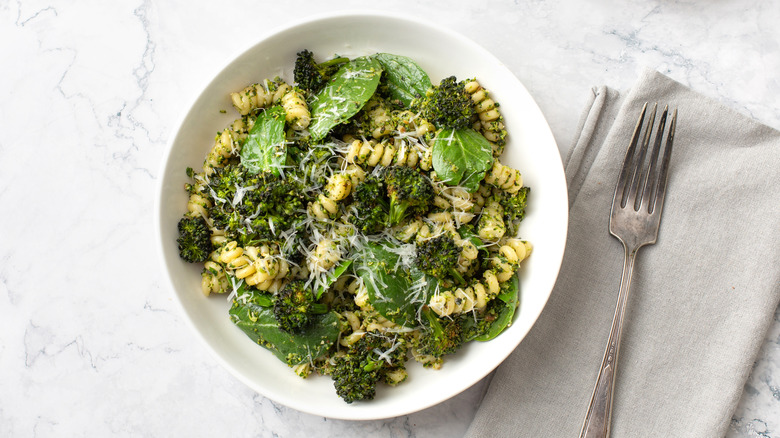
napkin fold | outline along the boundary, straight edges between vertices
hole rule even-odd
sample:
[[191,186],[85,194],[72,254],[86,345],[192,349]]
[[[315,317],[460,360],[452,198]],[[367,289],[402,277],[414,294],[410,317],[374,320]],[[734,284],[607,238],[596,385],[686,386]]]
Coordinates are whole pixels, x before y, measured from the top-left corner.
[[568,239],[559,277],[547,304],[538,321],[513,354],[497,369],[466,436],[470,437],[571,437],[579,434],[601,362],[617,298],[623,262],[623,247],[607,230],[616,179],[643,103],[653,102],[678,108],[678,119],[665,204],[657,244],[642,248],[637,257],[621,345],[613,404],[612,437],[723,437],[780,299],[780,133],[695,92],[657,72],[647,70],[629,92],[621,93],[607,87],[594,88],[592,98],[582,116],[576,141],[564,162],[571,206]]

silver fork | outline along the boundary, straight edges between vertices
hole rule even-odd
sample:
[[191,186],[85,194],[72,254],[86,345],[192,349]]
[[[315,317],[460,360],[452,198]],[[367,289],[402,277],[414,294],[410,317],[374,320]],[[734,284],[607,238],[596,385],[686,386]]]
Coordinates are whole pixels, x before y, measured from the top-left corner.
[[[625,259],[617,303],[603,360],[580,435],[581,438],[600,438],[609,436],[616,369],[625,309],[630,288],[633,268],[638,251],[642,246],[656,243],[666,189],[669,164],[677,118],[677,109],[673,112],[663,153],[661,148],[668,110],[668,106],[664,108],[656,131],[654,144],[649,159],[647,153],[658,105],[653,106],[643,135],[642,130],[647,108],[645,103],[630,142],[615,190],[612,206],[609,228],[611,234],[621,241],[624,247]],[[657,160],[662,156],[659,170]]]

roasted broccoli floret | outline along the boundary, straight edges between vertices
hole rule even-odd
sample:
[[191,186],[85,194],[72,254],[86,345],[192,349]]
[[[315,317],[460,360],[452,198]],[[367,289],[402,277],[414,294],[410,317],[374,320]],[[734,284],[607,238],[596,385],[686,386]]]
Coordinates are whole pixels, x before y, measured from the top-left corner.
[[390,225],[401,223],[407,216],[425,214],[429,209],[434,197],[434,192],[430,182],[427,177],[415,169],[403,166],[390,166],[385,173],[385,183],[387,194],[390,200],[389,213]]
[[503,191],[500,192],[498,199],[499,203],[504,209],[504,222],[508,227],[512,227],[506,231],[511,235],[515,234],[517,225],[522,221],[525,216],[525,210],[527,203],[527,199],[529,191],[529,187],[523,187],[515,193],[510,193]]
[[389,205],[386,199],[386,191],[383,178],[374,176],[368,176],[364,181],[356,186],[352,193],[353,200],[352,207],[352,212],[348,219],[358,230],[367,235],[374,234],[381,232],[385,229],[388,223],[389,215],[388,217]]
[[306,219],[305,207],[308,201],[307,196],[297,178],[281,178],[269,173],[254,175],[238,164],[230,164],[221,168],[216,168],[210,179],[206,193],[211,197],[212,205],[209,209],[209,215],[217,229],[225,230],[227,237],[238,242],[242,246],[260,241],[275,241],[281,233],[290,230],[296,231],[298,226]]
[[473,119],[476,114],[476,110],[469,93],[465,90],[463,81],[458,82],[455,75],[442,80],[438,86],[431,87],[423,97],[413,100],[411,106],[413,110],[419,112],[421,117],[431,122],[438,128],[467,128],[471,127]]
[[278,323],[280,329],[290,333],[298,333],[310,323],[312,315],[323,314],[328,311],[327,305],[316,302],[313,292],[305,287],[305,281],[301,280],[293,280],[286,285],[278,294],[274,302],[274,316]]
[[185,216],[178,222],[178,228],[179,236],[177,240],[180,257],[186,261],[192,263],[205,261],[208,257],[212,250],[211,235],[209,228],[204,218],[200,216],[197,217]]
[[422,312],[424,318],[422,331],[415,343],[415,348],[419,354],[432,356],[437,359],[441,358],[445,355],[454,353],[463,345],[465,336],[464,327],[465,315],[459,315],[451,319],[447,318],[443,319],[439,318],[431,309],[426,307]]
[[399,377],[399,373],[405,377],[406,341],[402,337],[390,338],[374,332],[369,332],[350,346],[346,353],[342,356],[336,356],[330,373],[338,395],[347,403],[363,400],[370,400],[375,397],[377,384],[382,381],[395,385],[404,379]]
[[350,60],[344,57],[338,57],[321,63],[317,63],[312,52],[308,50],[303,50],[297,54],[293,73],[295,81],[300,89],[313,94],[318,92],[328,81],[333,74],[344,64]]
[[417,267],[423,272],[439,279],[452,278],[460,284],[466,283],[462,276],[455,268],[462,250],[455,242],[452,238],[446,235],[441,235],[430,239],[423,241],[417,245],[416,262]]
[[250,222],[250,229],[261,239],[273,239],[281,232],[292,228],[298,223],[306,219],[305,209],[307,200],[302,185],[292,178],[280,179],[269,178],[265,185],[246,194],[238,209],[242,216],[249,218],[255,216]]
[[500,299],[492,299],[486,304],[484,311],[459,316],[462,320],[461,328],[462,328],[465,343],[488,332],[494,322],[498,319],[501,312],[507,305]]
[[263,181],[256,175],[252,175],[244,168],[237,164],[229,164],[225,166],[214,168],[214,172],[209,178],[207,188],[204,193],[210,198],[212,206],[208,210],[208,216],[212,221],[215,228],[225,230],[230,238],[235,238],[238,229],[242,227],[242,219],[240,214],[236,209],[233,202],[236,198],[239,188],[257,186]]

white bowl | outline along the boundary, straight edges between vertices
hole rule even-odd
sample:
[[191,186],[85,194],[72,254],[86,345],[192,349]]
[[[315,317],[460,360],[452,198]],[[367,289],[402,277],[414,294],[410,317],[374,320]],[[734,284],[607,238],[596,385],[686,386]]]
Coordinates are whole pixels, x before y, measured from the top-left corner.
[[[568,216],[566,185],[558,149],[543,115],[523,85],[501,62],[483,48],[456,33],[429,23],[394,15],[371,13],[340,13],[310,19],[277,31],[245,51],[226,66],[199,94],[172,135],[160,174],[156,223],[162,259],[176,297],[193,329],[220,362],[235,376],[260,394],[286,406],[315,415],[343,419],[380,419],[409,414],[437,404],[469,388],[496,368],[519,344],[537,319],[549,297],[558,273],[564,249]],[[314,376],[304,380],[269,352],[255,344],[227,319],[229,305],[224,296],[205,297],[200,290],[200,267],[183,262],[178,255],[176,240],[178,220],[186,210],[187,194],[184,189],[186,167],[200,168],[216,134],[238,116],[230,105],[229,93],[243,89],[246,85],[279,75],[292,82],[292,68],[296,53],[303,49],[312,50],[319,58],[337,54],[351,57],[379,52],[387,52],[412,57],[430,75],[434,83],[453,74],[459,79],[476,77],[500,105],[510,136],[502,161],[522,171],[526,185],[531,187],[526,218],[520,227],[520,235],[534,244],[534,251],[520,270],[521,302],[514,324],[497,338],[489,342],[471,342],[457,354],[446,358],[441,370],[424,369],[412,360],[407,381],[393,388],[381,384],[374,401],[346,404],[337,396],[330,377]]]

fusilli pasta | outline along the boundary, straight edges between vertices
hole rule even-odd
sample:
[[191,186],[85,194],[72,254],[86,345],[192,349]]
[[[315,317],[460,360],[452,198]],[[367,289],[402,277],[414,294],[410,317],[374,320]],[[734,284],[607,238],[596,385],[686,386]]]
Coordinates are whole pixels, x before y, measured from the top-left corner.
[[474,129],[482,134],[491,143],[494,157],[498,157],[502,154],[506,141],[507,132],[503,123],[503,118],[498,108],[499,106],[494,100],[489,97],[489,92],[480,85],[478,81],[474,79],[466,82],[464,87],[471,97],[475,105],[478,116],[478,121],[474,123]]
[[252,84],[240,92],[235,92],[230,95],[233,105],[241,115],[246,115],[257,109],[261,109],[280,102],[282,98],[291,88],[287,83],[277,77],[274,81],[265,81],[265,84]]
[[511,193],[515,193],[523,187],[523,180],[519,171],[502,164],[499,160],[495,160],[493,166],[487,173],[485,177],[485,182],[489,184]]
[[[433,344],[431,334],[439,324],[456,330],[485,330],[512,306],[513,278],[533,247],[517,236],[528,192],[520,172],[498,161],[508,138],[499,106],[475,78],[458,83],[454,76],[441,81],[439,89],[448,89],[460,102],[457,116],[439,117],[438,110],[451,104],[431,104],[432,112],[417,105],[431,97],[438,87],[432,85],[424,96],[416,89],[405,98],[394,95],[385,73],[357,66],[373,63],[373,57],[362,57],[360,62],[340,57],[324,82],[300,80],[306,68],[296,69],[294,84],[277,77],[230,93],[230,101],[240,116],[217,133],[199,171],[188,170],[186,213],[179,225],[179,251],[185,261],[203,263],[200,288],[203,294],[229,294],[231,319],[262,346],[275,350],[274,337],[262,337],[270,330],[296,335],[310,326],[317,326],[317,343],[284,346],[284,361],[303,379],[313,373],[330,374],[361,351],[361,359],[382,367],[381,380],[393,386],[407,379],[407,352],[426,367],[441,368],[444,355],[457,349]],[[491,144],[492,154],[469,149],[474,133],[457,142],[437,142],[437,134],[470,127]],[[463,170],[460,162],[442,157],[442,147],[462,147],[468,179],[485,174],[479,181],[454,183],[445,174]],[[364,87],[354,96],[339,95],[342,87]],[[379,81],[378,92],[366,93],[369,81]],[[182,235],[187,227],[193,231],[189,241]],[[335,104],[345,102],[352,105],[348,111]],[[297,344],[298,337],[284,337]],[[364,82],[349,82],[363,76]]]

